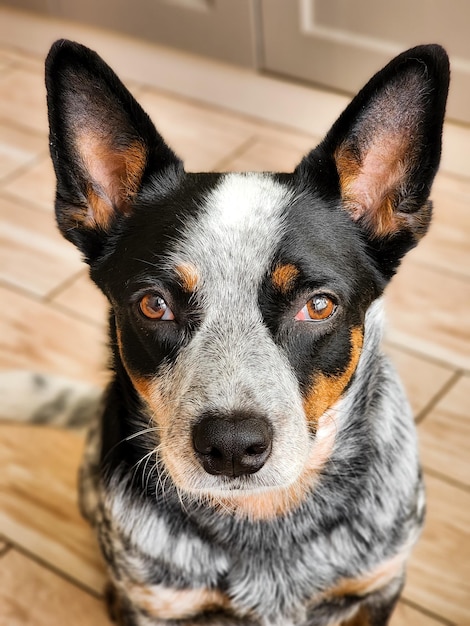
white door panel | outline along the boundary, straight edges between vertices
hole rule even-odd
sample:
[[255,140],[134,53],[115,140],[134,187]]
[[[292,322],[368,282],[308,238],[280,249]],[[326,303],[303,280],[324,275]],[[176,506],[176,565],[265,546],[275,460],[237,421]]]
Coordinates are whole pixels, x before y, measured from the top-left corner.
[[470,21],[470,2],[466,0],[397,0],[391,1],[382,0],[261,0],[264,37],[264,65],[266,69],[350,92],[356,92],[375,71],[379,69],[393,56],[407,48],[422,43],[440,43],[446,47],[451,56],[453,75],[448,111],[450,117],[470,122],[470,39],[468,32]]

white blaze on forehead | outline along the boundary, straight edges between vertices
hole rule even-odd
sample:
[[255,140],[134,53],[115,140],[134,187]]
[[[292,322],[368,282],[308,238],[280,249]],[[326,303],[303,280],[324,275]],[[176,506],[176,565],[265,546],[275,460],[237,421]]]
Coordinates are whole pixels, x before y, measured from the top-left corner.
[[288,190],[276,181],[268,174],[250,173],[252,174],[229,174],[224,177],[221,184],[216,188],[209,198],[208,205],[216,218],[218,224],[222,227],[232,228],[252,224],[260,217],[269,218],[278,217],[289,195]]
[[[234,287],[241,287],[236,278],[242,276],[245,290],[252,291],[260,282],[267,269],[282,235],[284,210],[291,198],[291,191],[276,181],[270,174],[229,174],[224,176],[219,184],[207,198],[204,209],[188,229],[182,245],[178,253],[183,254],[186,260],[196,265],[206,286],[214,287],[214,281],[225,283],[225,288],[235,280]],[[224,291],[216,288],[211,294],[221,297]]]

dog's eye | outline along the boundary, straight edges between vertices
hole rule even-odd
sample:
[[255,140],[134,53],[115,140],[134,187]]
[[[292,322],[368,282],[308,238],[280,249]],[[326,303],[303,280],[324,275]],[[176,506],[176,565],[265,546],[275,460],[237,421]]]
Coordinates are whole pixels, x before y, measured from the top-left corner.
[[174,314],[161,296],[157,294],[149,293],[144,296],[140,301],[140,309],[144,316],[153,320],[174,320]]
[[311,298],[299,313],[295,317],[296,320],[301,321],[322,321],[331,317],[336,311],[337,305],[328,295],[322,294],[318,294]]

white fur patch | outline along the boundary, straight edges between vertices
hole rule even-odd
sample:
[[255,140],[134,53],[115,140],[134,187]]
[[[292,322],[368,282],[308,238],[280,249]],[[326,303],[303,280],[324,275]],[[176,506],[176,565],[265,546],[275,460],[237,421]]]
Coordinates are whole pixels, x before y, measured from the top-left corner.
[[126,490],[125,486],[114,484],[112,489],[104,495],[106,509],[120,536],[124,537],[130,544],[138,548],[141,553],[164,562],[179,569],[190,577],[200,578],[202,576],[209,579],[212,584],[216,584],[219,577],[227,572],[229,567],[228,557],[225,553],[196,537],[183,532],[176,533],[163,519],[157,515],[153,506],[141,503],[136,504]]

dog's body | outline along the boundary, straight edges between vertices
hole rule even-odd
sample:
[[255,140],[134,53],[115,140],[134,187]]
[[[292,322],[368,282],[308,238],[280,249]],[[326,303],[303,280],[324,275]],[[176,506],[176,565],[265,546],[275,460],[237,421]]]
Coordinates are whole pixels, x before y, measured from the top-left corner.
[[49,55],[46,69],[52,154],[58,181],[56,208],[60,230],[80,248],[91,268],[91,276],[111,301],[110,330],[114,377],[90,433],[81,476],[81,509],[96,530],[111,576],[110,604],[115,617],[123,626],[184,625],[322,626],[343,623],[385,626],[401,590],[407,558],[423,523],[424,499],[412,415],[395,373],[379,349],[382,329],[380,296],[403,256],[426,231],[431,215],[428,193],[438,165],[448,76],[447,56],[438,46],[419,47],[400,56],[371,80],[336,123],[323,143],[304,159],[293,174],[188,174],[132,97],[98,56],[77,44],[57,42]]

